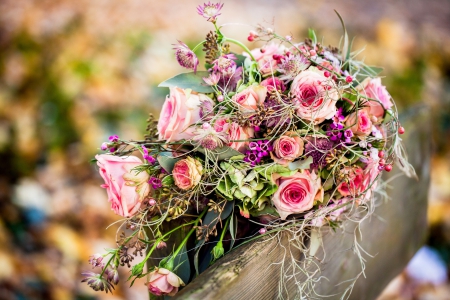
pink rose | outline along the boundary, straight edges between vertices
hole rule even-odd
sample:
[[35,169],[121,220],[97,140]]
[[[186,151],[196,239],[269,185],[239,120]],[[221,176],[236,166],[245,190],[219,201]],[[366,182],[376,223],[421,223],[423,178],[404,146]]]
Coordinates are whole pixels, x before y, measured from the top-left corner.
[[277,68],[277,61],[272,57],[275,55],[282,55],[286,48],[280,44],[270,43],[260,49],[258,48],[251,51],[252,54],[258,63],[258,68],[261,74],[265,76],[276,72]]
[[353,113],[349,115],[345,123],[346,126],[350,128],[353,133],[358,136],[365,136],[369,135],[372,131],[372,123],[369,115],[365,109],[361,110]]
[[365,191],[363,172],[362,168],[358,167],[353,168],[349,167],[345,167],[342,172],[346,175],[347,180],[340,183],[338,187],[339,193],[343,196],[356,196]]
[[303,140],[299,137],[297,133],[293,132],[287,132],[276,140],[273,145],[274,149],[270,154],[273,160],[278,163],[282,165],[287,166],[291,162],[303,154],[304,148],[304,144]]
[[277,185],[278,189],[272,197],[272,201],[278,212],[282,220],[285,220],[288,215],[304,212],[312,208],[314,204],[314,200],[321,187],[321,182],[319,177],[313,172],[305,171],[302,173],[298,172],[291,176],[285,177],[281,177],[277,174],[272,175],[274,181]]
[[[228,146],[234,149],[243,153],[246,149],[249,143],[248,141],[244,141],[254,137],[254,129],[250,127],[240,127],[238,123],[234,123],[229,124],[229,140],[232,141]],[[237,142],[239,141],[237,140],[245,140],[243,141]]]
[[284,92],[286,89],[284,83],[277,77],[269,77],[261,82],[260,84],[263,86],[267,87],[267,89],[269,92],[275,89],[279,91]]
[[165,295],[170,296],[174,296],[178,291],[179,287],[185,285],[183,281],[177,275],[170,271],[166,269],[162,268],[154,268],[156,269],[149,274],[149,279],[148,286],[149,292],[157,296],[161,296]]
[[131,169],[143,164],[141,160],[135,156],[121,157],[104,154],[94,156],[96,157],[99,168],[99,172],[105,183],[101,186],[106,189],[108,196],[108,201],[111,202],[111,209],[118,215],[125,217],[130,217],[136,214],[138,211],[144,198],[147,196],[150,191],[150,187],[148,182],[149,178],[149,174],[145,171],[138,173]]
[[159,134],[159,139],[164,140],[168,142],[181,140],[184,139],[189,139],[192,137],[194,128],[190,127],[191,125],[196,123],[201,119],[200,114],[200,106],[202,101],[212,101],[209,97],[203,94],[197,94],[189,93],[185,90],[178,88],[170,88],[170,94],[166,99],[161,112],[157,127]]
[[264,86],[250,86],[241,92],[234,95],[232,99],[237,103],[241,111],[254,111],[263,104],[266,97],[267,92],[267,88]]
[[367,104],[369,108],[369,114],[379,119],[383,117],[385,110],[390,109],[393,105],[391,101],[391,98],[385,87],[381,83],[381,79],[379,78],[371,79],[373,78],[366,78],[357,88],[358,92],[364,96],[371,98],[376,100],[368,100]]
[[298,103],[297,110],[297,114],[300,118],[311,121],[315,124],[320,123],[326,119],[331,119],[336,113],[336,102],[339,98],[339,94],[334,85],[333,81],[326,77],[320,72],[316,71],[306,70],[296,76],[291,86],[291,93],[295,96]]
[[176,186],[183,190],[187,190],[195,186],[200,182],[201,178],[202,171],[203,169],[201,163],[197,160],[191,157],[187,157],[186,159],[183,159],[176,162],[172,173]]
[[228,132],[229,130],[229,124],[226,118],[220,118],[215,121],[214,126],[215,131],[219,133],[222,132]]

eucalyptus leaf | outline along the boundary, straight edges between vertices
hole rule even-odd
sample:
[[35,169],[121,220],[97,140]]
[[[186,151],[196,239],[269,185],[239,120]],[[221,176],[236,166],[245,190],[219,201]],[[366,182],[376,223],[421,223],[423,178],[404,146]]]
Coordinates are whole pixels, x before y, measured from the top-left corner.
[[[206,243],[205,238],[200,239],[195,246],[196,252],[194,256],[194,265],[197,276],[202,270],[202,266],[204,266],[204,262],[205,258],[203,258],[202,262],[203,263],[199,264],[199,255],[201,247]],[[212,210],[213,211],[208,211],[203,221],[203,224],[208,226],[209,229],[213,228],[219,221],[219,214]],[[233,210],[234,206],[234,201],[228,201],[225,206],[220,216],[220,219],[223,220],[229,216]],[[211,255],[208,250],[206,256],[211,260]],[[209,261],[208,264],[209,266]]]
[[195,73],[194,72],[184,73],[179,74],[159,84],[158,87],[177,87],[183,89],[191,89],[194,91],[202,93],[211,93],[215,91],[203,81],[203,77],[208,77],[210,72],[204,71],[199,71]]
[[234,245],[236,239],[238,223],[237,216],[232,214],[230,222],[229,229],[231,236],[230,249],[232,249]]
[[180,160],[179,158],[174,158],[171,152],[162,152],[158,155],[157,159],[162,168],[170,174],[171,174],[173,169],[176,162]]
[[236,157],[245,157],[240,152],[232,148],[227,146],[222,146],[224,147],[217,148],[213,150],[207,150],[201,147],[198,148],[197,151],[204,154],[208,151],[208,155],[213,157],[210,158],[215,161],[221,161],[230,159],[234,158],[234,160],[237,160]]
[[174,258],[174,264],[175,268],[174,273],[179,277],[186,283],[189,282],[191,270],[189,260],[186,249],[186,244],[184,244],[181,250],[178,255]]
[[246,56],[239,54],[238,54],[231,52],[236,56],[237,60],[235,60],[235,62],[237,66],[241,66],[245,64],[244,63],[247,58]]
[[289,168],[291,171],[301,169],[309,169],[311,164],[313,163],[313,159],[312,156],[308,156],[306,159],[302,160],[298,160],[294,162],[289,163]]

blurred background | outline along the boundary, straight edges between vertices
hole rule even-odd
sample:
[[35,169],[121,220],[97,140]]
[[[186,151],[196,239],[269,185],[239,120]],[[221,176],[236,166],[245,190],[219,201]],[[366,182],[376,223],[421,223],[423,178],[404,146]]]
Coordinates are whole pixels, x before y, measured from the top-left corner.
[[[94,292],[81,283],[81,272],[90,268],[87,263],[89,255],[114,246],[116,228],[106,226],[118,219],[110,209],[96,169],[89,161],[99,150],[99,145],[113,134],[129,139],[140,139],[144,133],[148,112],[158,113],[168,90],[155,87],[162,81],[184,70],[178,66],[173,56],[172,45],[178,39],[192,46],[202,40],[213,26],[195,12],[200,0],[150,0],[0,0],[0,299],[147,299],[146,287],[139,281],[130,290],[123,281],[113,296]],[[337,9],[345,20],[350,36],[356,36],[354,49],[366,47],[361,57],[369,64],[385,67],[383,80],[401,110],[414,105],[430,106],[432,113],[433,153],[429,197],[427,246],[421,249],[405,271],[390,284],[380,299],[450,299],[449,271],[450,249],[450,2],[446,0],[355,0],[333,1],[311,0],[226,0],[219,21],[227,35],[245,41],[249,30],[258,23],[273,28],[282,35],[292,35],[297,42],[303,41],[309,27],[314,28],[325,44],[337,45],[343,31],[333,9]]]

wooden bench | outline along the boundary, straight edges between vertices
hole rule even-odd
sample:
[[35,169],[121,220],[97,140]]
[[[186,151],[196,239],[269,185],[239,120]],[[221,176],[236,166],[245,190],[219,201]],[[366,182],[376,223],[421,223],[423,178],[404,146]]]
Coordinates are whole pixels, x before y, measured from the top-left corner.
[[[426,107],[415,107],[401,115],[402,124],[407,130],[403,136],[409,156],[409,160],[415,168],[419,179],[417,180],[403,176],[393,179],[391,187],[387,189],[390,200],[376,208],[372,217],[361,225],[363,239],[359,241],[365,251],[374,256],[363,255],[366,260],[365,279],[362,275],[355,283],[350,299],[365,300],[375,299],[389,282],[400,273],[417,250],[424,244],[427,231],[427,198],[430,175],[430,158],[431,146],[429,120],[430,113]],[[238,248],[219,260],[196,278],[176,295],[175,299],[190,299],[195,300],[220,299],[276,299],[279,293],[280,269],[279,265],[271,265],[272,262],[280,262],[284,254],[282,247],[276,247],[276,240],[262,243],[257,240]],[[340,293],[346,288],[346,284],[336,285],[343,281],[355,277],[361,270],[361,265],[356,255],[352,252],[353,234],[348,234],[356,226],[351,222],[346,222],[344,231],[333,232],[328,229],[322,230],[324,248],[327,254],[320,275],[326,277],[314,286],[318,295],[330,295]],[[293,280],[287,280],[283,299],[295,299],[296,286]],[[385,181],[400,173],[397,167],[392,172],[384,174]],[[322,258],[324,253],[320,249],[316,256]],[[325,299],[340,299],[337,295]],[[286,238],[282,243],[287,246]],[[316,296],[321,299],[326,297]]]

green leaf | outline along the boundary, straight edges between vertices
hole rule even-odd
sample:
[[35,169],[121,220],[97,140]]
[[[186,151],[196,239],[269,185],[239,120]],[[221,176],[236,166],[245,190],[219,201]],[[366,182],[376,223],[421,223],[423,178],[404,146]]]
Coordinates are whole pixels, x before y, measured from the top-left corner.
[[306,159],[302,160],[298,160],[289,164],[289,168],[291,171],[301,169],[309,169],[311,164],[313,163],[313,159],[312,156],[308,156]]
[[172,186],[174,184],[174,180],[173,176],[169,175],[171,176],[166,176],[162,179],[161,183],[162,181],[163,186]]
[[131,276],[138,276],[142,274],[145,263],[145,260],[144,262],[134,265],[132,269],[132,273],[130,277],[131,279]]
[[162,152],[158,155],[157,159],[159,163],[169,174],[173,172],[172,171],[176,162],[180,160],[179,158],[174,158],[171,152]]
[[230,250],[233,248],[234,244],[236,239],[238,222],[237,217],[236,215],[232,215],[231,218],[230,222],[229,229],[231,235]]
[[237,60],[235,60],[237,66],[243,66],[245,61],[247,58],[246,56],[242,55],[232,52],[230,52],[236,56]]
[[221,161],[229,159],[238,157],[238,156],[243,158],[244,156],[240,152],[233,149],[233,148],[226,146],[222,146],[224,147],[217,148],[213,150],[205,150],[204,148],[200,147],[196,150],[199,152],[205,154],[206,151],[208,151],[208,156],[212,156],[212,158],[209,158],[215,161]]
[[184,89],[191,89],[194,91],[202,93],[211,93],[215,91],[203,81],[203,77],[208,77],[210,72],[204,71],[199,71],[195,73],[193,72],[179,74],[159,84],[158,87],[176,87]]
[[259,211],[253,211],[255,210],[250,211],[250,213],[253,217],[257,217],[263,215],[268,215],[279,216],[278,213],[272,205],[266,205],[265,208]]
[[[262,176],[267,180],[271,181],[271,178],[272,174],[276,173],[279,174],[285,174],[290,173],[290,169],[281,165],[277,164],[274,164],[267,167],[258,167],[254,169],[256,172]],[[284,175],[282,175],[282,176],[286,176]]]
[[230,178],[228,177],[230,176],[225,176],[225,178],[221,180],[217,186],[217,191],[218,191],[224,196],[230,200],[234,199],[230,190],[232,183]]
[[372,66],[365,66],[360,69],[353,84],[355,86],[357,85],[365,79],[365,78],[370,77],[375,77],[379,75],[384,69],[382,67]]
[[186,244],[184,244],[181,250],[174,259],[174,264],[175,266],[174,273],[179,277],[186,283],[189,282],[191,269],[190,270],[190,265],[189,260],[186,249]]
[[276,185],[270,185],[267,189],[264,194],[264,196],[268,196],[267,197],[272,195],[278,190],[278,186]]
[[312,41],[314,45],[317,44],[317,37],[314,30],[310,28],[308,30],[308,35],[309,37]]

